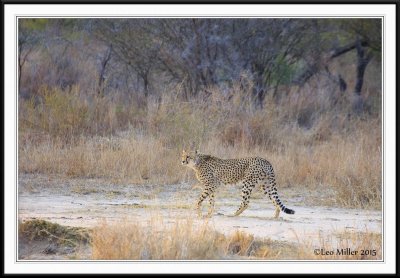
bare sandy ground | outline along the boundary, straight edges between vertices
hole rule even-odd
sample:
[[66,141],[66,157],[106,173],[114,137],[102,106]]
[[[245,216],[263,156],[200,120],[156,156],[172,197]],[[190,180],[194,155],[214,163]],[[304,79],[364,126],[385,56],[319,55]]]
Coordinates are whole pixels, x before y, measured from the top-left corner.
[[[153,217],[161,217],[165,223],[173,224],[181,219],[191,218],[197,224],[202,224],[206,221],[218,231],[227,234],[231,234],[236,230],[241,230],[258,237],[267,238],[286,242],[305,243],[316,247],[321,246],[321,241],[328,237],[333,245],[339,234],[348,231],[353,231],[381,233],[382,225],[382,211],[340,208],[335,207],[331,192],[319,192],[280,188],[278,192],[285,205],[297,212],[293,215],[281,213],[279,220],[272,218],[274,211],[272,203],[260,192],[254,192],[249,208],[237,217],[231,217],[240,204],[240,188],[236,186],[225,186],[217,191],[216,198],[216,206],[213,217],[209,219],[199,219],[193,209],[197,198],[201,192],[201,188],[193,188],[188,184],[153,186],[155,185],[137,185],[111,182],[99,179],[65,179],[40,175],[19,175],[18,192],[18,220],[37,219],[42,219],[69,226],[92,227],[98,225],[104,220],[109,223],[128,222],[145,224]],[[204,202],[204,214],[208,203]],[[25,248],[21,245],[20,252],[24,252]],[[331,206],[320,206],[325,203]]]

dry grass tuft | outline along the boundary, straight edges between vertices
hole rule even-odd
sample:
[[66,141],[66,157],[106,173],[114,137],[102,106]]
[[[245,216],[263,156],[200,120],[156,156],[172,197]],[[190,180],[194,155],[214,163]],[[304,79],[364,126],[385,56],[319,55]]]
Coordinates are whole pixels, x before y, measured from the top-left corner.
[[35,219],[33,220],[23,221],[19,222],[18,227],[18,231],[19,239],[26,239],[30,241],[35,240],[37,241],[49,239],[50,241],[55,242],[59,244],[70,246],[76,246],[81,243],[88,243],[90,238],[88,230],[84,228],[72,227],[65,226],[39,219]]

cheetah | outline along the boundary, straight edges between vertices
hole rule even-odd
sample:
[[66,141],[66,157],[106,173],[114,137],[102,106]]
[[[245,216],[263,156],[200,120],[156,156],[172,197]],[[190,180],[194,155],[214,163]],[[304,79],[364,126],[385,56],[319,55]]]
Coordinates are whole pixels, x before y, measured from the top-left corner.
[[235,184],[240,182],[242,185],[242,201],[240,206],[233,216],[238,216],[248,207],[252,191],[257,185],[261,185],[263,191],[269,198],[275,206],[275,212],[274,217],[278,218],[281,211],[293,215],[295,211],[286,207],[279,198],[277,192],[274,171],[272,165],[265,159],[258,157],[254,157],[235,159],[222,159],[210,155],[202,154],[197,151],[193,152],[187,152],[183,150],[181,158],[181,164],[195,170],[196,177],[204,189],[197,202],[196,208],[200,217],[201,215],[201,203],[209,196],[209,209],[206,217],[211,217],[214,210],[214,197],[216,187],[221,184]]

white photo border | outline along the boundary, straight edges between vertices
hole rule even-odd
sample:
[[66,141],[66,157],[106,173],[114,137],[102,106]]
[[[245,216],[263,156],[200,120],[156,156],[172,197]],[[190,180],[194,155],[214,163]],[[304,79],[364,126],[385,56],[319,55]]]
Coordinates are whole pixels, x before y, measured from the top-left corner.
[[[395,227],[396,223],[395,212],[396,180],[395,173],[396,87],[396,21],[395,4],[371,4],[353,5],[349,4],[299,5],[275,5],[270,4],[250,5],[243,4],[211,5],[186,5],[182,4],[166,5],[143,5],[133,4],[127,5],[97,4],[93,5],[77,4],[47,4],[39,5],[27,4],[9,5],[5,4],[4,9],[4,116],[5,152],[4,181],[4,273],[11,273],[395,273]],[[17,166],[18,160],[16,156],[17,146],[17,66],[17,30],[16,26],[18,17],[115,17],[125,17],[272,17],[383,17],[382,79],[383,107],[383,197],[383,227],[384,231],[383,242],[383,261],[332,261],[326,262],[316,261],[162,261],[18,261],[16,241],[17,229]]]

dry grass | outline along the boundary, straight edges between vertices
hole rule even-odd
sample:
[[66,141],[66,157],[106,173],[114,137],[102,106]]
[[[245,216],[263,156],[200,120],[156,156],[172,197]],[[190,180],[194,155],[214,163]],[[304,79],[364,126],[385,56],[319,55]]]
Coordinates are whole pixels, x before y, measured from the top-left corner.
[[[382,260],[382,235],[366,231],[365,232],[355,231],[347,231],[345,232],[335,233],[325,236],[319,235],[319,243],[317,247],[306,240],[303,243],[303,247],[297,256],[313,260]],[[312,250],[318,250],[317,253]]]
[[[321,238],[318,247],[312,245],[306,241],[297,244],[270,240],[266,238],[256,238],[252,235],[238,230],[229,235],[225,235],[217,232],[206,223],[196,225],[190,220],[180,220],[172,224],[163,223],[161,219],[153,220],[146,225],[132,224],[125,223],[113,225],[105,223],[93,230],[92,239],[92,259],[111,260],[225,260],[229,259],[240,260],[339,260],[376,260],[382,258],[381,242],[381,236],[373,233],[353,232],[348,232],[337,235]],[[318,255],[313,251],[317,248],[327,250],[334,250],[334,255]],[[347,249],[358,252],[355,254],[346,254],[336,250]],[[371,251],[363,255],[361,250],[375,250],[375,255],[371,255]]]
[[180,170],[181,175],[183,170],[179,164],[179,154],[174,151],[161,147],[159,142],[155,139],[145,138],[136,138],[127,134],[125,137],[107,139],[103,138],[83,138],[73,145],[62,145],[62,143],[50,140],[33,147],[27,144],[19,149],[19,164],[20,170],[29,173],[43,173],[64,174],[70,177],[104,177],[127,181],[142,184],[148,182],[161,184],[166,183],[176,183],[179,179],[179,175],[173,171]]
[[235,231],[229,237],[217,232],[206,223],[196,225],[190,220],[179,220],[173,224],[163,223],[162,219],[152,219],[148,225],[131,224],[123,223],[124,224],[111,225],[104,223],[93,230],[92,241],[93,252],[92,259],[115,260],[212,260],[237,259],[272,259],[281,258],[282,251],[290,247],[294,248],[291,244],[275,242],[268,240],[255,239],[252,235],[239,231]]
[[[237,230],[226,236],[216,231],[206,222],[196,224],[191,219],[184,219],[168,222],[159,217],[154,217],[146,223],[142,224],[123,221],[117,224],[109,224],[104,222],[90,230],[76,227],[69,227],[42,220],[32,220],[19,223],[19,232],[20,244],[33,244],[33,242],[48,242],[54,244],[60,248],[70,246],[83,254],[68,254],[72,258],[90,259],[97,260],[378,260],[382,258],[382,236],[371,232],[356,232],[350,231],[332,234],[319,237],[319,243],[306,239],[302,239],[297,243],[293,243],[271,240],[267,238],[256,238],[250,234]],[[88,248],[89,252],[81,248]],[[26,245],[24,249],[30,249]],[[319,250],[317,254],[314,250]]]
[[87,243],[90,237],[88,230],[84,228],[72,227],[65,226],[39,219],[33,219],[35,220],[20,221],[18,224],[18,234],[20,240],[25,239],[30,241],[35,240],[37,241],[50,239],[50,241],[55,242],[59,244],[70,246],[76,246],[81,243]]
[[317,97],[311,95],[307,88],[302,91],[281,88],[288,91],[278,102],[272,98],[266,98],[263,109],[254,109],[249,93],[234,85],[229,94],[215,88],[210,88],[209,92],[187,102],[181,102],[176,95],[167,94],[160,100],[148,100],[146,106],[139,106],[133,102],[94,97],[88,98],[75,87],[69,92],[44,87],[39,101],[19,99],[19,172],[26,173],[61,174],[70,177],[102,177],[133,183],[169,184],[187,181],[194,182],[194,175],[180,165],[179,156],[183,147],[187,147],[194,141],[202,152],[225,158],[252,156],[261,156],[266,158],[274,165],[279,186],[311,189],[318,188],[330,188],[337,193],[332,203],[339,206],[363,208],[381,208],[381,120],[379,113],[355,115],[351,109],[351,103],[344,99],[338,104],[322,90]]
[[196,259],[216,259],[221,258],[222,254],[218,247],[221,237],[216,232],[211,230],[206,226],[195,229],[191,223],[178,223],[174,226],[168,227],[159,220],[153,220],[150,224],[151,228],[140,225],[128,224],[107,225],[106,223],[93,230],[92,244],[93,248],[92,259],[122,260],[130,259],[143,260],[173,260]]
[[18,226],[18,255],[19,259],[24,260],[28,259],[39,260],[43,259],[46,260],[50,259],[55,260],[61,259],[63,260],[68,259],[72,260],[86,258],[91,251],[90,248],[90,230],[86,228],[66,226],[39,219],[32,219],[34,220],[19,221]]

